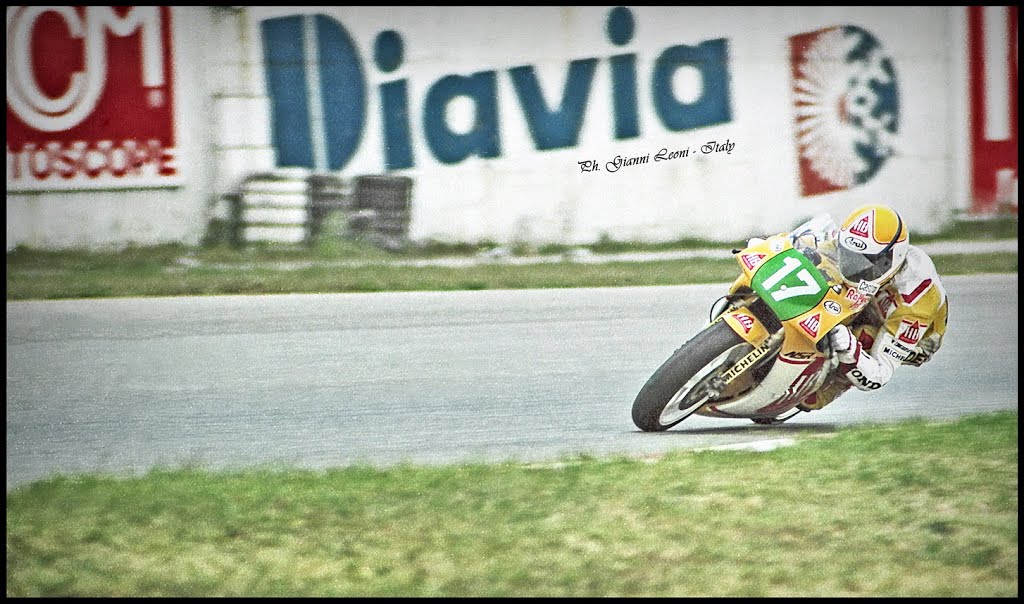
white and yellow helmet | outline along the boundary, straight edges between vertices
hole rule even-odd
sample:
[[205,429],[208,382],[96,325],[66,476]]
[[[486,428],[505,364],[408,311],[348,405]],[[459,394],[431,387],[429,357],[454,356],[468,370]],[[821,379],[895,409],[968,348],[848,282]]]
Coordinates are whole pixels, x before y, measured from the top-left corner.
[[885,283],[903,266],[909,246],[909,232],[906,224],[895,210],[888,206],[879,204],[863,205],[850,213],[842,223],[838,237],[839,269],[848,284],[856,286],[863,280],[879,287]]

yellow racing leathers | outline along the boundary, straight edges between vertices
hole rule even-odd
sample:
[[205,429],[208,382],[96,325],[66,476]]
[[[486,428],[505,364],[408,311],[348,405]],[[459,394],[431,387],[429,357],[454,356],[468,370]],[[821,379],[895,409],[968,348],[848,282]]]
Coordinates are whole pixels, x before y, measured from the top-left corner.
[[820,409],[834,400],[852,386],[862,390],[873,390],[881,387],[890,378],[895,367],[903,365],[919,366],[928,360],[940,347],[946,331],[948,312],[947,296],[932,261],[923,250],[910,245],[904,266],[882,287],[849,327],[860,346],[856,349],[867,351],[880,367],[879,373],[885,377],[873,379],[850,364],[840,364],[839,368],[818,391],[809,395],[801,402],[800,407],[805,410]]

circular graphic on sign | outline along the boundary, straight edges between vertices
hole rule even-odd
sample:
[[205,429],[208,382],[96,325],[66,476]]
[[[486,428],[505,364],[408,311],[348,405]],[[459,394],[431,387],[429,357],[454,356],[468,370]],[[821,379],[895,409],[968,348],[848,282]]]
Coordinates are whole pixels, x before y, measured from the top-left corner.
[[809,161],[811,169],[823,179],[838,187],[848,187],[866,182],[874,176],[894,151],[894,141],[899,125],[899,96],[895,72],[891,60],[884,52],[879,41],[864,29],[854,26],[825,29],[812,39],[797,69],[796,91],[801,102],[801,110],[798,122],[798,140],[802,156]]

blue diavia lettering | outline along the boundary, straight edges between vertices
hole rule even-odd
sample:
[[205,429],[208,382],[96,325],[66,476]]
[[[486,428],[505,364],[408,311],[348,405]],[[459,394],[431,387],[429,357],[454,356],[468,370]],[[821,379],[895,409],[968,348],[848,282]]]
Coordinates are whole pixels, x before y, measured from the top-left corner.
[[[500,153],[500,141],[497,119],[496,73],[490,70],[467,76],[451,75],[443,77],[429,89],[424,105],[424,129],[428,144],[436,158],[445,163],[457,163],[472,155],[487,158],[499,157]],[[449,102],[459,96],[465,96],[473,101],[475,108],[475,121],[469,133],[461,134],[451,131],[445,119],[445,111]]]
[[[729,100],[728,46],[725,39],[705,41],[696,47],[681,45],[666,49],[658,58],[655,64],[652,86],[652,92],[657,113],[665,127],[674,131],[687,130],[731,121],[731,112]],[[690,104],[681,103],[674,97],[672,83],[675,72],[683,66],[694,67],[700,72],[703,92],[700,98]]]
[[[407,116],[409,112],[408,99],[408,87],[405,79],[383,83],[379,86],[381,106],[385,145],[385,169],[394,170],[413,167],[414,161]],[[375,40],[375,62],[382,72],[389,73],[397,69],[402,63],[404,50],[401,38],[395,31],[384,31]]]
[[[615,138],[620,140],[638,137],[640,133],[639,126],[636,81],[636,54],[628,53],[610,57],[612,84],[612,100],[614,116]],[[617,46],[624,46],[632,40],[635,27],[632,12],[626,7],[616,7],[608,14],[607,29],[609,40]]]
[[[368,98],[364,64],[353,41],[340,22],[325,14],[267,18],[261,25],[268,90],[270,96],[272,137],[279,165],[339,170],[345,167],[358,151],[364,136]],[[611,108],[610,135],[619,140],[641,137],[639,115],[642,98],[650,102],[662,126],[673,133],[732,121],[727,39],[706,40],[695,46],[681,44],[664,49],[654,61],[649,96],[638,92],[637,55],[626,51],[608,57]],[[489,159],[502,155],[500,100],[499,71],[489,70],[466,74],[444,75],[428,87],[421,102],[423,142],[437,161],[455,165],[473,156]],[[561,96],[542,90],[534,65],[508,67],[507,74],[536,151],[577,147],[601,58],[592,57],[568,60]],[[386,79],[378,85],[383,167],[389,171],[416,166],[410,113],[417,110],[417,99],[410,99],[407,79]],[[393,73],[403,64],[405,47],[400,33],[390,30],[379,33],[374,42],[374,66],[383,74]],[[609,12],[606,22],[607,39],[616,47],[625,47],[634,40],[635,26],[632,10],[618,6]],[[676,72],[687,66],[700,74],[701,97],[684,103],[675,94],[673,84]],[[448,105],[457,98],[469,99],[475,116],[469,131],[455,131],[446,120]],[[550,105],[544,99],[558,99]]]
[[571,62],[565,88],[559,109],[550,112],[545,105],[542,93],[532,66],[516,67],[508,71],[537,149],[544,150],[576,146],[589,93],[590,85],[598,63],[598,59],[584,59]]

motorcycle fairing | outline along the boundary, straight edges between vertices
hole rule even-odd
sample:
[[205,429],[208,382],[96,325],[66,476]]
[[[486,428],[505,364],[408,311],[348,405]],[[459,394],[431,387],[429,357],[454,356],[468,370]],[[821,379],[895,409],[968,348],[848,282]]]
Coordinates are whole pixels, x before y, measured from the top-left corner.
[[723,313],[720,318],[730,326],[739,336],[755,347],[760,346],[769,336],[768,330],[759,319],[755,316],[753,312],[746,308],[740,308]]
[[[774,364],[758,386],[749,392],[727,401],[705,404],[696,414],[717,417],[773,417],[795,407],[803,397],[821,387],[828,375],[839,362],[818,350],[818,344],[831,329],[853,317],[864,306],[864,296],[835,277],[838,273],[833,261],[826,256],[816,255],[817,264],[795,248],[788,237],[776,236],[735,253],[742,272],[729,289],[734,294],[742,290],[753,291],[779,316],[784,336]],[[745,307],[726,312],[720,317],[744,340],[756,348],[771,335],[763,323]]]

